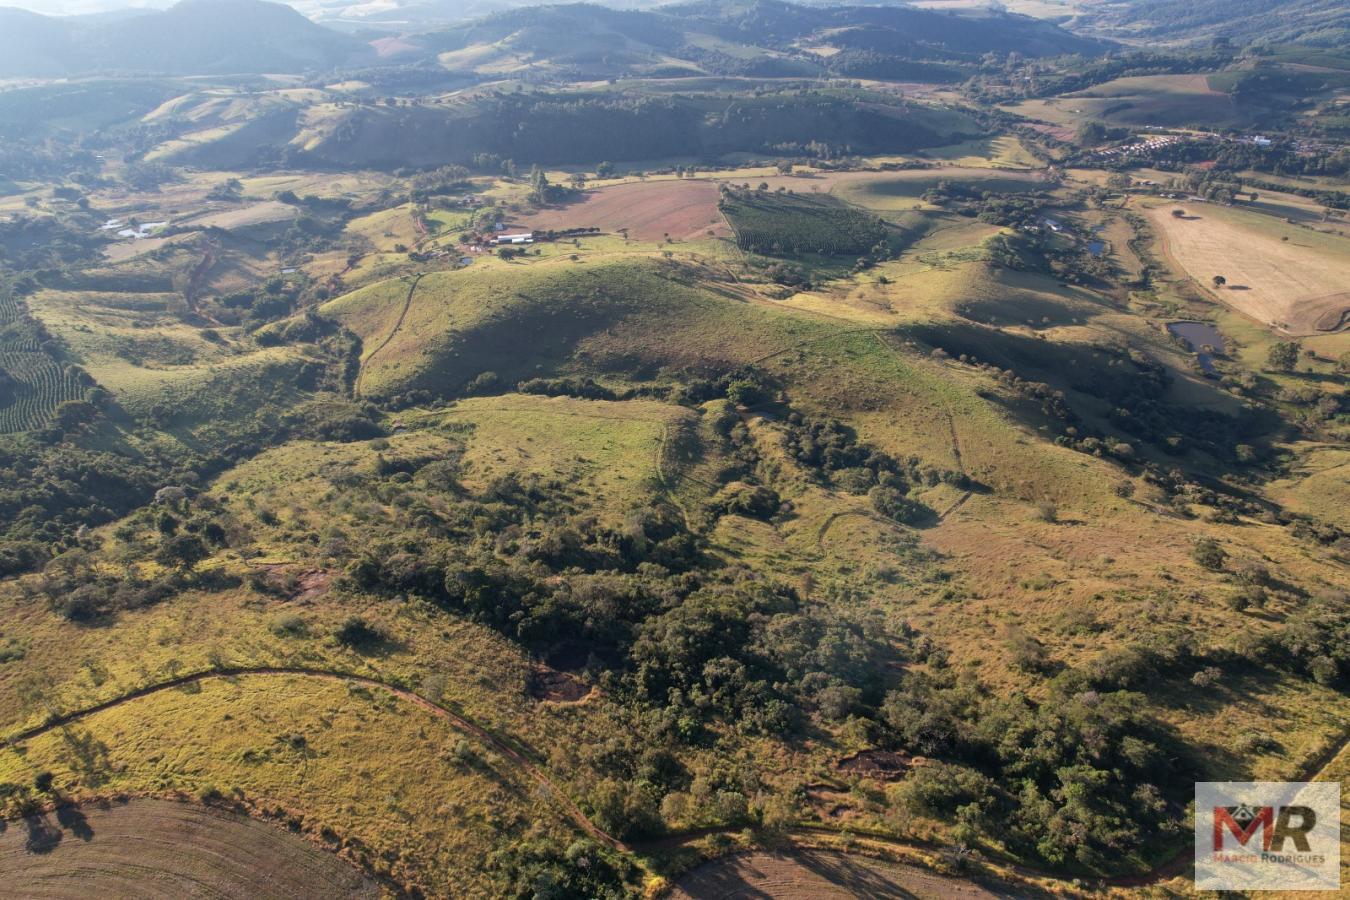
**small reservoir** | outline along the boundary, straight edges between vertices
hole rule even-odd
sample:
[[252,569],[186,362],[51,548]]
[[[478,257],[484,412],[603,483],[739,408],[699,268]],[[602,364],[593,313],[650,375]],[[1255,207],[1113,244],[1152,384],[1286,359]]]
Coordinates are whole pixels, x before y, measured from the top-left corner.
[[1168,332],[1183,339],[1197,355],[1202,370],[1207,373],[1215,372],[1212,362],[1212,355],[1203,349],[1208,346],[1218,353],[1222,353],[1224,349],[1223,339],[1217,330],[1210,324],[1198,322],[1177,322],[1166,325]]

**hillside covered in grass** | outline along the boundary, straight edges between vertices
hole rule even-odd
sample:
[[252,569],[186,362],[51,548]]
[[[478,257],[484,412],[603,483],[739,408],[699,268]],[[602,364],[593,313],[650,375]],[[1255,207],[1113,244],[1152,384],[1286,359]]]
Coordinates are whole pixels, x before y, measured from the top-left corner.
[[[320,883],[410,897],[635,898],[800,893],[826,875],[865,896],[1187,897],[1195,782],[1329,780],[1344,774],[1350,702],[1350,477],[1350,209],[1337,54],[1255,43],[1114,48],[1047,22],[961,3],[933,9],[736,2],[618,11],[591,5],[527,8],[422,30],[415,3],[368,9],[328,51],[285,9],[271,41],[239,45],[244,16],[219,29],[231,57],[191,30],[133,72],[97,56],[106,75],[0,85],[0,624],[0,884],[79,885],[81,897],[203,884],[232,899],[256,879],[305,897]],[[107,19],[108,34],[195,13],[188,7]],[[219,75],[187,76],[180,50]]]

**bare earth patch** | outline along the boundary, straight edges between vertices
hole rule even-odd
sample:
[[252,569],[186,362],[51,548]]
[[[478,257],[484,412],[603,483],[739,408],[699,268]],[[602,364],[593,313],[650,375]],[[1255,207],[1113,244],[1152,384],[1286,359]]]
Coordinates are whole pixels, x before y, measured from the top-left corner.
[[553,702],[570,703],[580,702],[590,695],[592,688],[574,675],[539,665],[532,673],[529,680],[529,690],[531,695],[537,699]]
[[999,896],[973,883],[933,874],[919,868],[830,851],[804,849],[788,852],[756,852],[729,856],[699,866],[680,880],[669,896],[674,900],[829,900],[836,898],[905,898],[911,900],[982,900]]
[[0,835],[0,892],[7,896],[34,898],[166,898],[204,897],[249,899],[261,897],[312,898],[378,898],[378,885],[337,856],[275,826],[219,810],[165,800],[137,799],[125,802],[71,807],[9,824]]
[[928,761],[923,757],[913,757],[901,752],[878,750],[864,750],[842,759],[836,765],[837,770],[844,773],[873,778],[886,781],[894,781],[904,777],[912,767],[923,765]]
[[563,206],[544,210],[530,217],[525,224],[536,230],[561,230],[575,228],[597,227],[606,232],[617,232],[626,228],[629,238],[645,241],[662,241],[667,234],[674,240],[688,240],[703,237],[711,230],[715,236],[729,236],[730,229],[717,208],[719,192],[714,182],[703,180],[666,180],[615,185],[588,191],[583,200]]

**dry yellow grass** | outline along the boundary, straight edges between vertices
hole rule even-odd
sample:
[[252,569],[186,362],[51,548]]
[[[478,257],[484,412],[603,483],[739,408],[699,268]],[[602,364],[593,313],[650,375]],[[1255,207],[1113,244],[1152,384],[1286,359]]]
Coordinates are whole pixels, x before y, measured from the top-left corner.
[[179,224],[195,227],[214,227],[231,230],[286,221],[296,217],[296,208],[278,201],[271,200],[236,208],[226,208],[217,212],[212,212],[185,220]]
[[[1161,238],[1165,255],[1217,299],[1261,323],[1293,335],[1306,335],[1337,328],[1350,306],[1350,239],[1294,226],[1264,215],[1205,203],[1162,204],[1145,210]],[[1210,280],[1218,274],[1228,280],[1224,287],[1215,288]],[[1184,218],[1171,214],[1177,209],[1184,211]]]
[[566,836],[572,830],[559,810],[511,765],[481,744],[466,755],[453,750],[465,736],[450,723],[383,690],[307,678],[257,675],[213,680],[136,699],[28,741],[22,753],[11,746],[0,753],[0,780],[30,784],[36,772],[52,771],[58,790],[69,796],[130,792],[197,793],[213,789],[261,810],[280,810],[312,834],[332,833],[365,865],[433,895],[487,896],[496,892],[489,854],[506,837],[518,841],[532,831]]
[[1274,481],[1267,487],[1271,497],[1295,512],[1316,517],[1350,531],[1350,450],[1343,445],[1301,443],[1292,447],[1297,456],[1288,477]]

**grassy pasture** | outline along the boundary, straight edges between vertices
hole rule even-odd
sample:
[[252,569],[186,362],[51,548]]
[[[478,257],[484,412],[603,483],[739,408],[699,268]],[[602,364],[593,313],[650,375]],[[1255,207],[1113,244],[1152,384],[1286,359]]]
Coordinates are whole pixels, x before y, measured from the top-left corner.
[[446,414],[436,416],[442,426],[467,426],[469,430],[463,462],[465,485],[481,488],[494,478],[512,472],[521,475],[532,473],[559,479],[585,494],[599,517],[621,523],[627,511],[645,502],[660,485],[668,429],[690,418],[691,414],[679,407],[652,401],[609,402],[510,394],[487,398],[471,398],[457,402]]
[[1037,190],[1044,187],[1035,173],[1016,173],[998,170],[963,167],[928,169],[875,174],[840,181],[832,187],[832,192],[843,200],[866,209],[887,212],[927,207],[920,198],[924,192],[944,181],[958,183],[993,192],[1020,192]]
[[1207,76],[1203,74],[1135,76],[1118,79],[1077,92],[1046,99],[1023,100],[1007,108],[1014,113],[1057,125],[1073,127],[1085,120],[1098,119],[1121,125],[1157,125],[1167,127],[1192,126],[1217,127],[1234,126],[1249,120],[1259,108],[1236,106],[1230,96],[1210,87]]
[[1293,466],[1287,476],[1270,483],[1269,489],[1273,497],[1294,511],[1336,524],[1342,528],[1350,528],[1350,450],[1335,444],[1299,443],[1290,448],[1294,454]]
[[986,138],[979,138],[948,146],[923,151],[922,157],[940,160],[950,165],[972,167],[988,167],[996,169],[1034,169],[1042,167],[1042,163],[1025,148],[1017,137],[1009,135],[1000,135]]
[[383,691],[299,677],[244,676],[202,682],[192,689],[159,692],[100,713],[27,742],[23,755],[9,747],[0,756],[0,779],[30,783],[36,771],[52,771],[63,794],[126,792],[201,792],[212,788],[261,809],[280,809],[313,835],[327,830],[348,845],[348,852],[369,867],[435,895],[459,890],[484,895],[495,893],[488,852],[506,834],[518,841],[529,833],[567,834],[571,829],[553,805],[489,749],[475,745],[463,762],[449,751],[464,737],[451,724]]
[[294,207],[275,201],[266,201],[239,208],[210,213],[206,215],[186,220],[180,224],[196,227],[214,227],[229,230],[245,229],[287,221],[296,217],[296,211]]
[[280,192],[289,190],[302,197],[312,195],[325,199],[348,198],[363,198],[373,196],[395,185],[397,181],[385,173],[355,171],[331,173],[310,173],[302,172],[245,176],[240,179],[246,195],[268,198]]
[[460,271],[428,274],[413,288],[411,279],[372,286],[326,304],[324,310],[361,335],[365,351],[360,388],[368,394],[391,393],[414,387],[455,388],[485,372],[495,372],[506,385],[554,371],[576,355],[584,371],[629,365],[639,360],[669,365],[696,365],[712,358],[746,360],[789,344],[793,332],[810,326],[730,298],[682,282],[697,272],[663,266],[639,253],[629,257],[596,255],[582,268],[559,256],[524,265],[476,265]]

